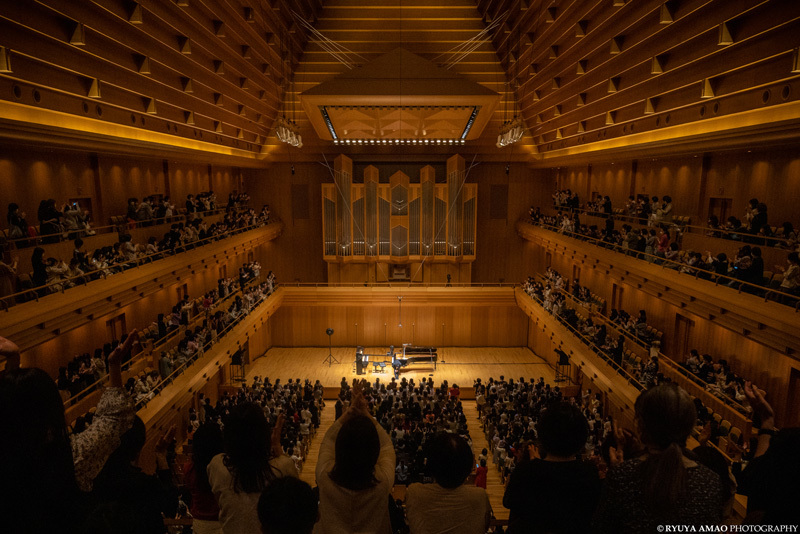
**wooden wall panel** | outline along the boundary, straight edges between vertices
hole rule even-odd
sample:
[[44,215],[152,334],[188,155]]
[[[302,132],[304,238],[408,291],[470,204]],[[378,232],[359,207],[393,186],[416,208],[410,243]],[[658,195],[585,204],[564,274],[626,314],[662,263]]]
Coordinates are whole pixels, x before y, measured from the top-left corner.
[[631,178],[630,164],[625,162],[619,163],[607,163],[592,166],[591,171],[589,175],[590,183],[588,194],[579,199],[583,202],[590,200],[592,194],[596,192],[601,195],[610,197],[615,206],[621,205],[621,199],[626,199],[630,191]]
[[528,270],[526,266],[531,260],[527,253],[529,249],[515,233],[513,227],[516,220],[526,215],[531,206],[550,202],[550,196],[555,186],[555,172],[551,170],[530,170],[518,164],[510,164],[509,175],[505,175],[505,164],[482,163],[468,172],[467,182],[478,182],[478,199],[490,199],[492,185],[500,184],[508,186],[508,218],[504,220],[491,219],[489,201],[478,202],[477,223],[477,241],[476,258],[472,266],[472,283],[516,283],[524,278]]
[[[104,210],[106,217],[117,215],[125,215],[127,211],[127,198],[136,198],[140,200],[144,197],[151,194],[166,194],[166,187],[163,169],[163,160],[152,158],[132,158],[108,156],[103,155],[98,157],[101,188],[108,193],[103,195]],[[182,207],[183,198],[178,198],[174,193],[170,192],[171,201],[178,207]]]
[[7,229],[7,222],[5,218],[8,203],[13,202],[17,203],[22,211],[26,212],[28,223],[32,225],[38,224],[37,211],[40,200],[54,198],[59,206],[69,198],[82,197],[95,198],[94,175],[89,155],[84,153],[62,152],[55,152],[44,149],[35,150],[3,144],[0,148],[0,191],[2,191],[2,210],[3,216],[1,226]]
[[182,207],[188,194],[196,194],[200,192],[209,190],[209,176],[207,166],[199,162],[193,163],[177,164],[177,162],[169,161],[169,169],[170,195],[176,205]]
[[[250,196],[252,206],[260,206],[269,202],[271,212],[282,219],[286,225],[280,238],[265,245],[266,254],[272,259],[273,270],[281,283],[298,282],[327,282],[327,269],[322,257],[320,244],[322,240],[321,197],[321,184],[332,181],[332,174],[325,166],[315,163],[294,163],[295,175],[291,171],[292,165],[286,164],[274,165],[269,170],[242,169],[244,188]],[[310,219],[292,219],[291,184],[307,184],[310,198]]]
[[[328,346],[327,327],[333,328],[335,332],[331,342],[336,346],[384,346],[411,343],[418,345],[459,346],[525,346],[527,337],[527,320],[514,302],[468,302],[463,295],[475,290],[448,290],[454,296],[449,303],[446,290],[435,297],[436,301],[408,303],[410,299],[426,298],[425,291],[403,290],[404,302],[401,310],[393,293],[378,303],[366,301],[364,305],[344,301],[348,294],[358,295],[370,290],[344,289],[334,293],[320,288],[308,305],[292,299],[293,292],[305,289],[284,288],[286,301],[273,318],[273,344],[277,346]],[[509,288],[496,291],[513,296],[513,291]]]
[[[696,215],[699,211],[702,156],[697,156],[662,160],[642,159],[637,161],[636,194],[644,194],[661,198],[666,195],[672,196],[673,202],[673,213],[679,215]],[[627,194],[614,199],[614,207],[623,207]]]

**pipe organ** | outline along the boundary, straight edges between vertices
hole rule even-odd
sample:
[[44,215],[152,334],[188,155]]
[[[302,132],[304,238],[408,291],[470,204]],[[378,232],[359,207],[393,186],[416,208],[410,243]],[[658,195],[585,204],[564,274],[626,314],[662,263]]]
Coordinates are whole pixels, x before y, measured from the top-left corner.
[[475,258],[476,251],[477,183],[466,183],[465,162],[461,156],[455,155],[448,159],[446,183],[436,184],[433,166],[420,168],[419,183],[412,183],[410,177],[399,170],[381,183],[378,168],[369,165],[364,171],[363,184],[353,182],[353,164],[350,158],[340,154],[334,161],[334,184],[322,184],[323,256],[326,262],[410,264],[425,261],[436,262],[471,263]]

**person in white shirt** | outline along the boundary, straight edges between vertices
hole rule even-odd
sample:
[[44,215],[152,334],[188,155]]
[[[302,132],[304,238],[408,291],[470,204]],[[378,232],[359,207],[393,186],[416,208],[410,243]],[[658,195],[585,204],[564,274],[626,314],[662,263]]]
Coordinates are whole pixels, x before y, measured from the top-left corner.
[[464,484],[473,467],[474,456],[470,447],[466,440],[456,434],[440,433],[434,437],[430,447],[427,465],[435,482],[431,484],[411,484],[407,491],[406,502],[407,516],[411,534],[443,534],[453,532],[464,534],[483,534],[488,528],[492,515],[492,511],[486,491],[480,487]]
[[392,532],[387,501],[394,483],[395,469],[395,453],[389,436],[370,413],[362,391],[362,384],[357,382],[353,389],[350,407],[328,430],[321,444],[316,470],[316,479],[320,496],[320,519],[315,529],[316,534],[348,534],[355,533],[388,534]]
[[207,472],[211,488],[218,501],[223,534],[258,533],[261,527],[256,509],[260,495],[271,480],[287,476],[298,477],[297,469],[292,459],[283,452],[280,441],[284,416],[279,416],[270,437],[270,427],[261,407],[252,403],[243,403],[233,407],[230,414],[225,420],[224,432],[225,452],[214,457],[208,465]]

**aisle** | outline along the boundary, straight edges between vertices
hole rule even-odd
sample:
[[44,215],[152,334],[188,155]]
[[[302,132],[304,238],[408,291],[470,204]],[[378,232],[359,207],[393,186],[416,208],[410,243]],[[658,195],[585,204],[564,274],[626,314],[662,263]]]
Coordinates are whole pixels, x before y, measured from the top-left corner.
[[308,483],[313,487],[316,486],[315,473],[320,447],[323,437],[335,420],[335,414],[334,401],[326,400],[326,406],[322,411],[319,427],[316,434],[313,438],[309,447],[300,477],[300,479]]
[[[489,498],[495,517],[500,520],[507,520],[509,516],[509,510],[503,507],[502,502],[505,489],[501,481],[499,472],[491,460],[492,455],[490,450],[489,458],[487,462],[488,471],[487,478],[487,491]],[[462,404],[464,413],[467,419],[469,432],[472,439],[472,447],[476,461],[483,448],[489,449],[489,445],[483,432],[481,422],[478,418],[477,411],[477,407],[474,400],[465,400]]]

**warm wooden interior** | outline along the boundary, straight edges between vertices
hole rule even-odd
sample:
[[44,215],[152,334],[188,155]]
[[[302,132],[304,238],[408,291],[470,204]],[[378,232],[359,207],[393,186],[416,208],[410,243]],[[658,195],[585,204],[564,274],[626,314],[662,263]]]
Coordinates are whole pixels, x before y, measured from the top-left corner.
[[[701,229],[683,236],[683,249],[732,253],[743,243],[703,235],[709,215],[741,217],[751,197],[768,204],[769,225],[800,224],[797,205],[800,194],[800,2],[757,0],[435,0],[137,0],[0,2],[0,208],[16,202],[34,226],[40,200],[79,201],[90,209],[97,235],[85,238],[87,250],[119,241],[128,199],[167,194],[179,208],[187,195],[212,190],[223,205],[231,192],[247,192],[254,210],[269,203],[274,223],[68,291],[0,309],[0,332],[22,346],[22,361],[56,374],[66,362],[113,339],[109,324],[123,316],[127,329],[145,327],[186,293],[198,297],[254,259],[284,286],[140,413],[151,431],[144,461],[151,469],[157,433],[176,423],[182,428],[200,391],[215,401],[231,379],[230,354],[242,349],[252,373],[338,381],[352,375],[349,358],[355,345],[383,348],[405,342],[443,346],[448,363],[436,377],[452,377],[465,385],[487,373],[551,377],[557,347],[570,353],[572,382],[604,394],[610,413],[629,423],[637,389],[513,286],[552,267],[615,306],[632,313],[642,309],[663,336],[662,353],[680,364],[691,347],[728,361],[736,373],[766,389],[782,427],[800,425],[800,310],[699,280],[526,223],[531,206],[553,215],[552,192],[567,188],[578,193],[581,204],[606,194],[619,209],[630,195],[672,196],[675,213]],[[301,95],[400,47],[499,96],[480,135],[461,144],[339,144],[315,134]],[[427,179],[446,188],[454,159],[465,191],[474,199],[474,254],[426,258],[400,253],[382,258],[325,253],[324,201],[340,202],[343,168],[351,173],[354,191],[370,181],[385,192],[399,184],[414,189]],[[501,148],[495,143],[502,124],[519,116],[526,130],[520,142]],[[305,146],[296,149],[278,140],[274,126],[284,117],[295,122]],[[19,257],[18,276],[30,273],[32,247],[1,249],[5,265]],[[763,247],[766,270],[785,264],[788,249]],[[136,242],[165,233],[169,222],[130,230]],[[45,244],[46,256],[70,259],[72,242]],[[340,203],[332,234],[342,230],[353,196]],[[389,268],[409,267],[409,280],[389,285]],[[392,230],[408,231],[409,215],[397,214],[389,218]],[[70,421],[91,407],[93,396],[67,410]],[[341,364],[322,368],[329,340]],[[146,354],[129,373],[154,365],[154,354]],[[330,55],[326,38],[347,48],[346,54]],[[604,219],[586,215],[582,222],[603,225]],[[729,413],[746,430],[751,420]],[[698,386],[693,393],[719,404]],[[4,274],[4,292],[17,278]],[[363,98],[359,110],[376,104]],[[347,109],[348,120],[364,118]]]

